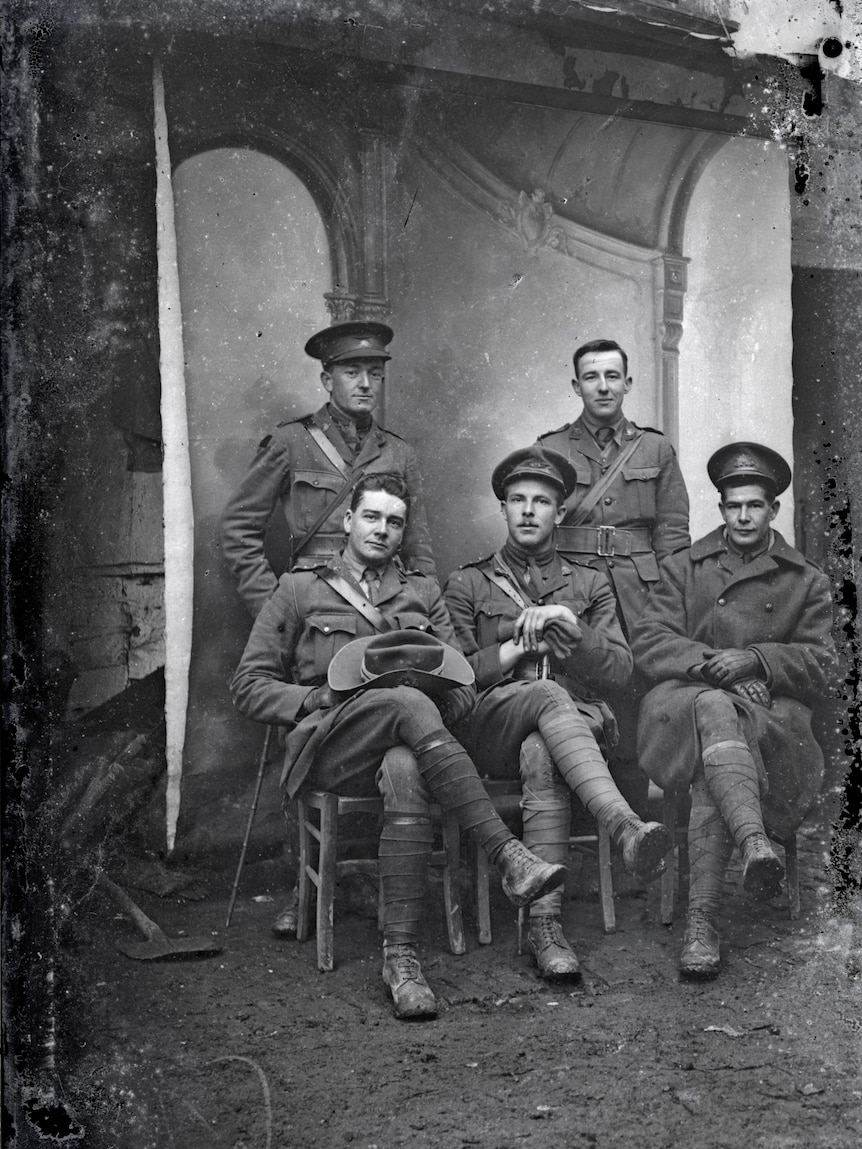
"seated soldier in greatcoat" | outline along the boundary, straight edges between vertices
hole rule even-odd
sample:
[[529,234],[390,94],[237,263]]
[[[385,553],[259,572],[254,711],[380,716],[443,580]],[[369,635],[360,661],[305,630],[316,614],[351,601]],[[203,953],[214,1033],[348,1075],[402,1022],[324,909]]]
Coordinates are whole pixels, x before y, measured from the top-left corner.
[[[613,745],[616,722],[601,695],[625,685],[632,671],[632,659],[617,618],[615,598],[603,574],[565,559],[554,550],[554,533],[576,482],[576,472],[565,456],[537,444],[509,455],[495,469],[491,480],[509,531],[502,549],[492,556],[454,572],[447,581],[444,593],[458,641],[473,668],[480,693],[462,735],[481,773],[494,778],[521,778],[524,844],[547,861],[559,864],[566,860],[570,834],[572,790],[621,848],[627,869],[645,881],[659,875],[672,840],[663,825],[643,822],[618,791],[600,747]],[[531,904],[527,944],[544,978],[578,977],[579,962],[561,927],[562,892],[558,889]]]
[[416,947],[431,840],[428,799],[454,814],[502,873],[504,891],[515,905],[525,905],[565,880],[565,867],[546,863],[526,849],[498,816],[468,755],[445,726],[468,713],[475,695],[470,668],[454,646],[456,639],[436,579],[404,568],[396,557],[408,519],[410,498],[401,477],[377,472],[359,481],[343,521],[348,542],[340,556],[314,567],[284,575],[256,619],[231,687],[237,707],[249,718],[286,729],[287,752],[282,783],[290,799],[305,785],[348,795],[384,794],[384,820],[380,843],[380,867],[384,912],[383,975],[401,1019],[434,1016],[437,1003],[417,960]]
[[784,869],[766,834],[767,828],[782,836],[794,833],[820,791],[824,759],[812,733],[811,710],[825,694],[837,660],[831,634],[831,595],[828,579],[771,526],[780,507],[777,496],[790,485],[790,468],[779,454],[758,444],[740,441],[719,449],[707,463],[708,475],[720,493],[721,526],[663,563],[662,576],[630,638],[637,666],[653,687],[643,700],[639,720],[638,751],[642,767],[662,789],[691,790],[689,833],[690,883],[687,922],[680,961],[683,977],[714,978],[720,970],[720,941],[716,927],[726,866],[735,845],[742,855],[744,888],[758,899],[772,899],[780,890]]

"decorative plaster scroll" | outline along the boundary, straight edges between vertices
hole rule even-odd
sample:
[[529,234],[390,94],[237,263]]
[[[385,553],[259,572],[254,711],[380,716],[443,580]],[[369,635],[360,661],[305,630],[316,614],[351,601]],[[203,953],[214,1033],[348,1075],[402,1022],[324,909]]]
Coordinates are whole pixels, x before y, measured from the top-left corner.
[[517,237],[531,255],[546,248],[625,278],[641,281],[655,259],[661,256],[660,250],[631,243],[591,230],[557,215],[541,189],[517,192],[495,176],[464,149],[450,141],[442,143],[426,136],[416,137],[414,145],[417,156],[462,200],[484,213]]
[[325,305],[332,323],[347,321],[355,318],[357,309],[357,296],[339,292],[328,292],[324,294]]

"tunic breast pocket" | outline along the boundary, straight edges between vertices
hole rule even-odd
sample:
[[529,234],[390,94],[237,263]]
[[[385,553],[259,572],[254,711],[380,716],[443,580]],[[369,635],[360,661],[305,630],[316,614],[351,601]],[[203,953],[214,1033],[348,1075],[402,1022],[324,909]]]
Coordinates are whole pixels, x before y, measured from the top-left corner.
[[318,613],[309,617],[306,629],[312,644],[316,675],[325,675],[331,661],[337,652],[349,642],[356,638],[357,630],[357,616],[332,613]]
[[629,521],[636,519],[648,522],[654,522],[656,517],[656,487],[661,468],[657,467],[624,467],[622,471],[624,483],[624,494],[626,510],[626,516]]
[[[325,471],[297,470],[292,475],[290,493],[294,520],[298,529],[304,531],[310,528],[328,504],[333,502],[336,494],[344,484],[340,475]],[[337,509],[337,532],[341,531],[341,517],[344,507],[342,503]],[[331,519],[322,524],[321,531],[332,527]]]
[[477,643],[480,649],[487,647],[506,640],[512,636],[515,613],[515,606],[510,607],[506,604],[491,601],[478,604],[476,608]]

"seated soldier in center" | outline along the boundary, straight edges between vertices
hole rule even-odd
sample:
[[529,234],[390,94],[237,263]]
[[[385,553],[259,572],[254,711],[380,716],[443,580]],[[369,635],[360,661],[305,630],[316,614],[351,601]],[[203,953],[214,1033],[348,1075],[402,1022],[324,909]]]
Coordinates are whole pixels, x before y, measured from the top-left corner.
[[[536,444],[508,455],[493,471],[492,489],[500,501],[508,532],[503,548],[490,557],[452,572],[443,591],[457,638],[474,671],[479,696],[465,726],[457,730],[483,776],[501,778],[520,777],[522,785],[523,842],[544,861],[562,863],[566,859],[570,834],[571,790],[620,847],[627,870],[646,882],[660,875],[672,839],[662,824],[643,822],[618,791],[600,746],[611,747],[616,736],[615,719],[600,694],[626,685],[632,670],[632,656],[620,629],[613,592],[603,574],[565,559],[554,548],[554,533],[565,512],[564,502],[576,486],[576,472],[564,455]],[[561,921],[562,891],[557,889],[531,904],[527,945],[543,978],[578,978],[580,962],[564,934]]]

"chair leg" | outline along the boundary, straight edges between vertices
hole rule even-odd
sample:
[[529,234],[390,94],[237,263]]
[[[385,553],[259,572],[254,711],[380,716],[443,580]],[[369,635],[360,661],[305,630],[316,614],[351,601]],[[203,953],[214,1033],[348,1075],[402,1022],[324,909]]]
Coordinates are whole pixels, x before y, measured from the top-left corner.
[[666,867],[661,879],[661,908],[660,912],[662,925],[673,925],[674,917],[676,886],[676,874],[675,847],[677,827],[677,796],[675,791],[665,790],[663,796],[663,809],[662,818],[663,824],[669,829],[673,844],[666,857]]
[[305,941],[310,937],[311,917],[312,883],[309,873],[311,866],[310,852],[312,835],[307,823],[310,816],[310,809],[300,797],[296,802],[299,834],[297,934],[297,940]]
[[323,972],[333,971],[334,965],[334,900],[336,876],[338,825],[338,797],[333,794],[325,794],[320,812],[320,843],[318,872],[319,878],[316,923],[316,935],[318,968]]
[[489,866],[487,855],[477,844],[473,849],[474,856],[475,892],[478,942],[484,946],[492,943],[489,890]]
[[444,855],[443,880],[444,903],[450,950],[452,954],[461,955],[466,954],[466,946],[462,914],[459,878],[460,854],[460,828],[457,818],[452,813],[442,812],[442,835]]
[[800,915],[800,899],[797,844],[797,834],[793,833],[784,841],[786,880],[788,901],[790,918],[794,920]]
[[616,929],[615,909],[611,860],[611,845],[610,836],[607,830],[603,825],[599,824],[597,829],[598,851],[599,889],[604,929],[605,933],[614,933]]

